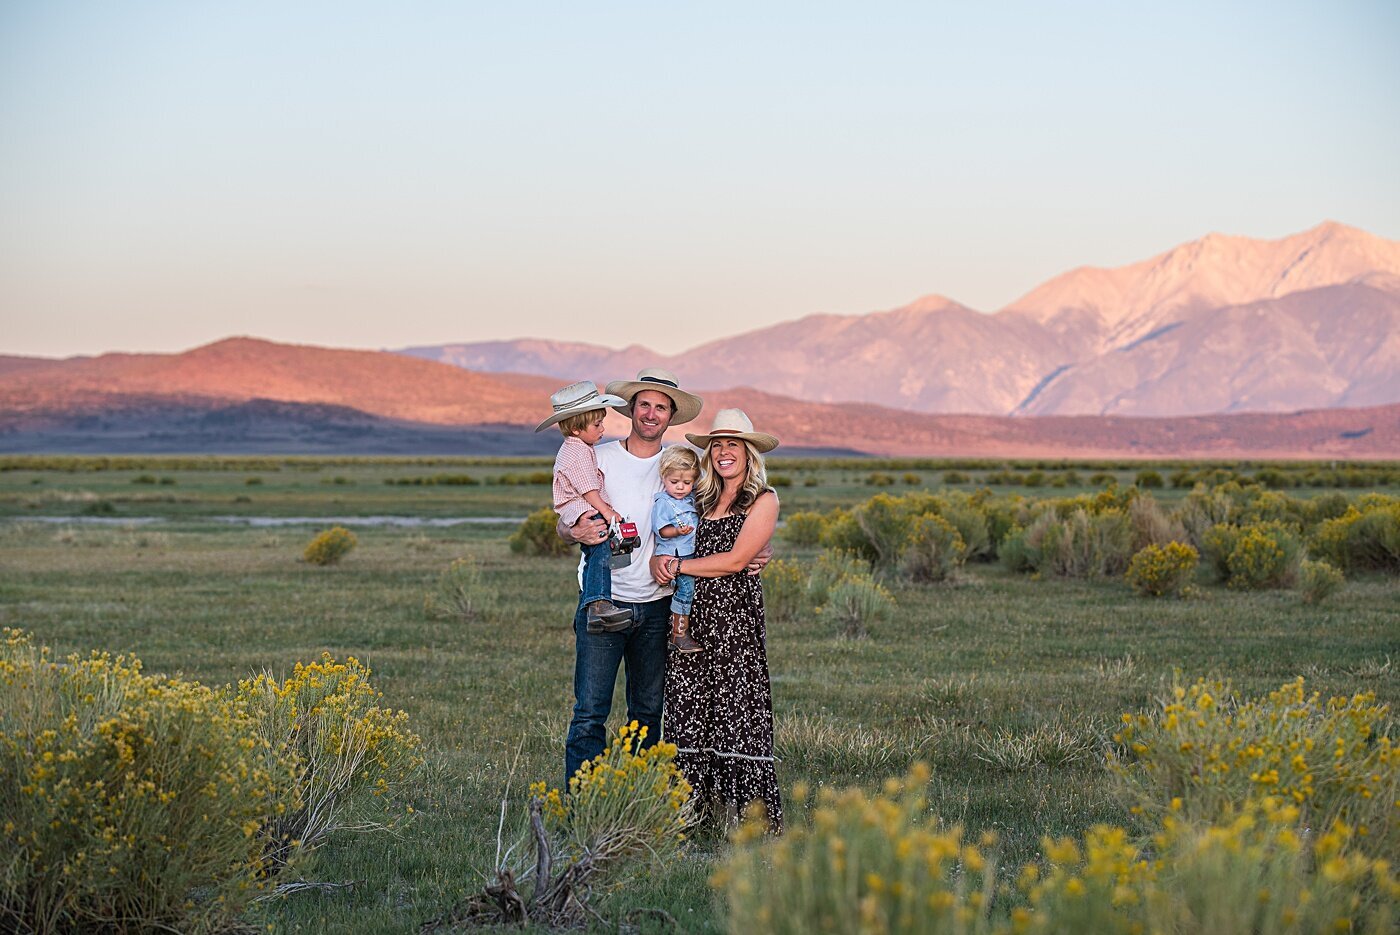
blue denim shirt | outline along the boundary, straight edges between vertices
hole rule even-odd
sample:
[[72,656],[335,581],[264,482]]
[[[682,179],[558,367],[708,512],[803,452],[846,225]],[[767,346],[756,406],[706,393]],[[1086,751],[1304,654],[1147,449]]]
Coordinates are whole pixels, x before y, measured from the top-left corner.
[[655,555],[689,556],[695,552],[695,530],[688,534],[667,539],[660,535],[660,530],[666,525],[698,527],[698,515],[692,495],[679,499],[670,496],[664,489],[655,495],[653,500],[652,525],[656,539]]

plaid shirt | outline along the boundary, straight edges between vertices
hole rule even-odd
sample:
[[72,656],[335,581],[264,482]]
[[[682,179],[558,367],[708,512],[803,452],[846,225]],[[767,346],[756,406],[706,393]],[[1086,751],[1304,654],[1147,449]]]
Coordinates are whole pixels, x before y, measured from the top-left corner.
[[552,491],[554,507],[564,525],[571,526],[583,515],[593,509],[583,497],[585,493],[602,490],[603,474],[599,467],[594,448],[572,436],[565,439],[556,457]]

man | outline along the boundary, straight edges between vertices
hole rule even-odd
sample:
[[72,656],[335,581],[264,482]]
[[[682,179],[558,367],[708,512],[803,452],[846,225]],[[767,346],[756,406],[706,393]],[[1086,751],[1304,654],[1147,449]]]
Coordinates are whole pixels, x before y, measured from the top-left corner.
[[[604,479],[603,498],[638,528],[641,544],[632,552],[630,565],[612,570],[612,602],[633,612],[633,627],[623,632],[588,632],[585,610],[581,606],[574,618],[576,657],[574,687],[576,700],[566,742],[566,786],[581,764],[604,752],[607,724],[619,665],[625,661],[628,718],[647,728],[647,744],[656,743],[660,735],[670,609],[670,588],[659,586],[653,577],[654,540],[651,528],[652,502],[662,483],[658,468],[664,434],[669,427],[693,421],[701,411],[703,399],[680,389],[674,376],[662,369],[643,369],[635,380],[609,382],[606,393],[626,399],[628,406],[618,410],[631,417],[631,431],[625,440],[598,445],[594,448]],[[590,545],[606,540],[609,531],[603,522],[586,514],[571,527],[559,526],[558,533],[566,541]]]

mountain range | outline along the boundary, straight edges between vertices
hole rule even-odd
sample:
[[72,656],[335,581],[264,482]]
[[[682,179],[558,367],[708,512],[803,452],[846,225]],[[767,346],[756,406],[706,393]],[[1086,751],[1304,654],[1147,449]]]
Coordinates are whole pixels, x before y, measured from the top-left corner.
[[[546,412],[556,380],[535,375],[485,374],[392,353],[281,344],[250,338],[231,338],[178,354],[116,354],[60,360],[0,357],[0,452],[249,452],[375,454],[549,454],[558,446],[558,434],[531,430]],[[1011,457],[1400,458],[1400,406],[1167,418],[1081,416],[1034,418],[916,413],[865,403],[810,402],[744,387],[705,393],[707,414],[733,405],[745,409],[759,426],[783,439],[782,453]],[[609,435],[625,434],[627,421],[615,413],[608,416]],[[696,425],[676,427],[670,439],[709,425],[704,414]]]
[[667,366],[689,385],[705,390],[741,386],[818,402],[865,402],[923,413],[1172,416],[1380,405],[1400,401],[1400,244],[1334,221],[1275,241],[1212,234],[1141,262],[1114,269],[1083,267],[1053,278],[992,315],[933,294],[894,310],[857,315],[819,314],[704,343],[678,355],[663,355],[638,346],[614,350],[594,345],[533,339],[410,347],[399,353],[478,371],[537,374],[562,382],[589,376],[600,382],[651,365]]

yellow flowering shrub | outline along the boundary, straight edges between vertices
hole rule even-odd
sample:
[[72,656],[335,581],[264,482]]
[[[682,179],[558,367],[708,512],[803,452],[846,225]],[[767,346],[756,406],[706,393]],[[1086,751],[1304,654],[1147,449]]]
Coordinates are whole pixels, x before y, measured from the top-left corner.
[[[927,820],[927,805],[922,791],[930,775],[927,767],[917,763],[905,778],[888,780],[881,793],[872,795],[856,788],[839,791],[823,787],[805,823],[791,822],[781,837],[767,835],[767,823],[761,814],[752,814],[734,833],[732,850],[710,879],[726,900],[728,930],[736,935],[891,932],[922,933],[948,932],[985,933],[996,931],[990,912],[995,882],[993,862],[984,850],[995,843],[990,837],[978,844],[965,843],[959,828],[941,829]],[[809,793],[801,783],[792,790],[793,813],[800,813]]]
[[900,570],[914,582],[939,582],[947,580],[962,566],[967,556],[968,548],[957,528],[944,517],[929,513],[912,519],[908,539],[900,561]]
[[1400,883],[1386,861],[1367,857],[1352,850],[1354,831],[1340,821],[1308,843],[1297,831],[1298,807],[1268,796],[1215,823],[1191,821],[1169,815],[1147,847],[1134,842],[1122,828],[1100,825],[1088,831],[1081,844],[1071,839],[1043,840],[1044,864],[1024,867],[1017,884],[1026,905],[1010,910],[1011,932],[1093,933],[1107,935],[1154,932],[1270,933],[1389,932],[1400,900]]
[[327,652],[310,664],[297,662],[291,675],[280,681],[267,671],[238,683],[237,700],[250,717],[253,730],[268,758],[290,760],[296,764],[292,780],[279,785],[279,812],[264,830],[268,858],[280,865],[297,852],[319,846],[333,831],[379,831],[412,813],[411,806],[396,811],[390,794],[409,780],[422,763],[420,738],[407,727],[407,714],[380,706],[382,695],[370,682],[371,670],[352,656],[339,663]]
[[798,561],[785,559],[773,559],[762,571],[764,606],[770,620],[791,620],[797,618],[810,609],[808,597],[808,574]]
[[1345,578],[1342,572],[1327,562],[1323,561],[1303,560],[1299,568],[1299,589],[1303,603],[1316,605],[1338,591],[1344,586]]
[[[603,753],[583,765],[570,781],[567,795],[538,781],[529,787],[529,821],[520,838],[500,856],[489,884],[445,915],[424,925],[426,930],[455,927],[463,923],[483,925],[509,924],[581,928],[588,920],[601,918],[589,905],[594,896],[612,890],[629,873],[675,856],[689,818],[688,802],[691,790],[675,765],[676,747],[665,742],[643,747],[648,731],[634,722],[622,727]],[[504,830],[507,802],[503,800],[500,831]]]
[[1122,729],[1113,737],[1124,751],[1110,760],[1124,799],[1138,812],[1156,820],[1175,813],[1193,819],[1217,820],[1249,799],[1275,795],[1298,806],[1308,827],[1325,828],[1342,819],[1354,828],[1359,848],[1390,859],[1400,859],[1400,751],[1393,744],[1389,706],[1377,703],[1372,692],[1323,700],[1317,692],[1306,694],[1301,676],[1263,697],[1237,701],[1228,682],[1201,679],[1189,687],[1174,684],[1171,697],[1162,701],[1159,710],[1144,714],[1124,714]]
[[1346,572],[1369,570],[1400,572],[1400,501],[1380,495],[1370,495],[1359,501],[1359,506],[1350,506],[1343,515],[1320,522],[1312,534],[1311,548],[1315,554]]
[[508,540],[511,551],[517,554],[534,555],[548,557],[562,556],[571,553],[577,556],[578,550],[562,540],[557,531],[558,516],[551,507],[546,506],[529,514]]
[[799,511],[789,516],[783,523],[783,539],[797,546],[815,546],[820,544],[826,525],[826,519],[821,513],[810,511]]
[[0,924],[6,931],[67,932],[92,929],[204,931],[225,928],[260,884],[262,844],[259,835],[292,765],[258,743],[237,703],[196,683],[142,674],[137,658],[100,653],[57,660],[19,631],[6,628],[0,647]]
[[320,566],[336,564],[357,545],[357,538],[354,533],[340,526],[336,526],[319,534],[308,543],[303,554],[303,559],[308,563]]
[[[727,929],[734,935],[832,933],[947,933],[951,935],[1189,933],[1252,935],[1258,933],[1389,932],[1400,900],[1400,883],[1388,862],[1355,852],[1356,831],[1340,821],[1309,841],[1298,833],[1299,807],[1274,796],[1254,801],[1210,824],[1169,815],[1151,841],[1135,841],[1124,828],[1097,825],[1082,838],[1043,839],[1041,860],[1002,875],[990,853],[996,837],[985,834],[976,846],[965,842],[959,828],[941,829],[928,818],[922,788],[930,772],[917,764],[904,779],[889,779],[879,794],[823,789],[806,823],[791,825],[782,837],[768,836],[762,815],[753,816],[732,835],[733,846],[710,880],[725,900]],[[800,783],[791,799],[804,804],[808,792]]]
[[1140,594],[1154,597],[1181,593],[1190,583],[1196,571],[1199,555],[1192,546],[1178,542],[1170,542],[1164,545],[1150,544],[1138,551],[1132,558],[1125,573],[1125,580]]
[[1286,587],[1294,583],[1302,556],[1302,548],[1294,532],[1285,524],[1274,520],[1242,528],[1225,562],[1230,574],[1228,583],[1231,588],[1247,590]]
[[547,790],[541,781],[531,785],[531,795],[542,800],[547,827],[562,851],[575,860],[584,855],[638,856],[646,852],[661,858],[675,852],[690,816],[686,808],[692,790],[675,763],[676,745],[663,742],[643,747],[649,729],[634,722],[621,726],[603,753],[582,765],[577,774],[570,779],[567,804],[559,789]]

